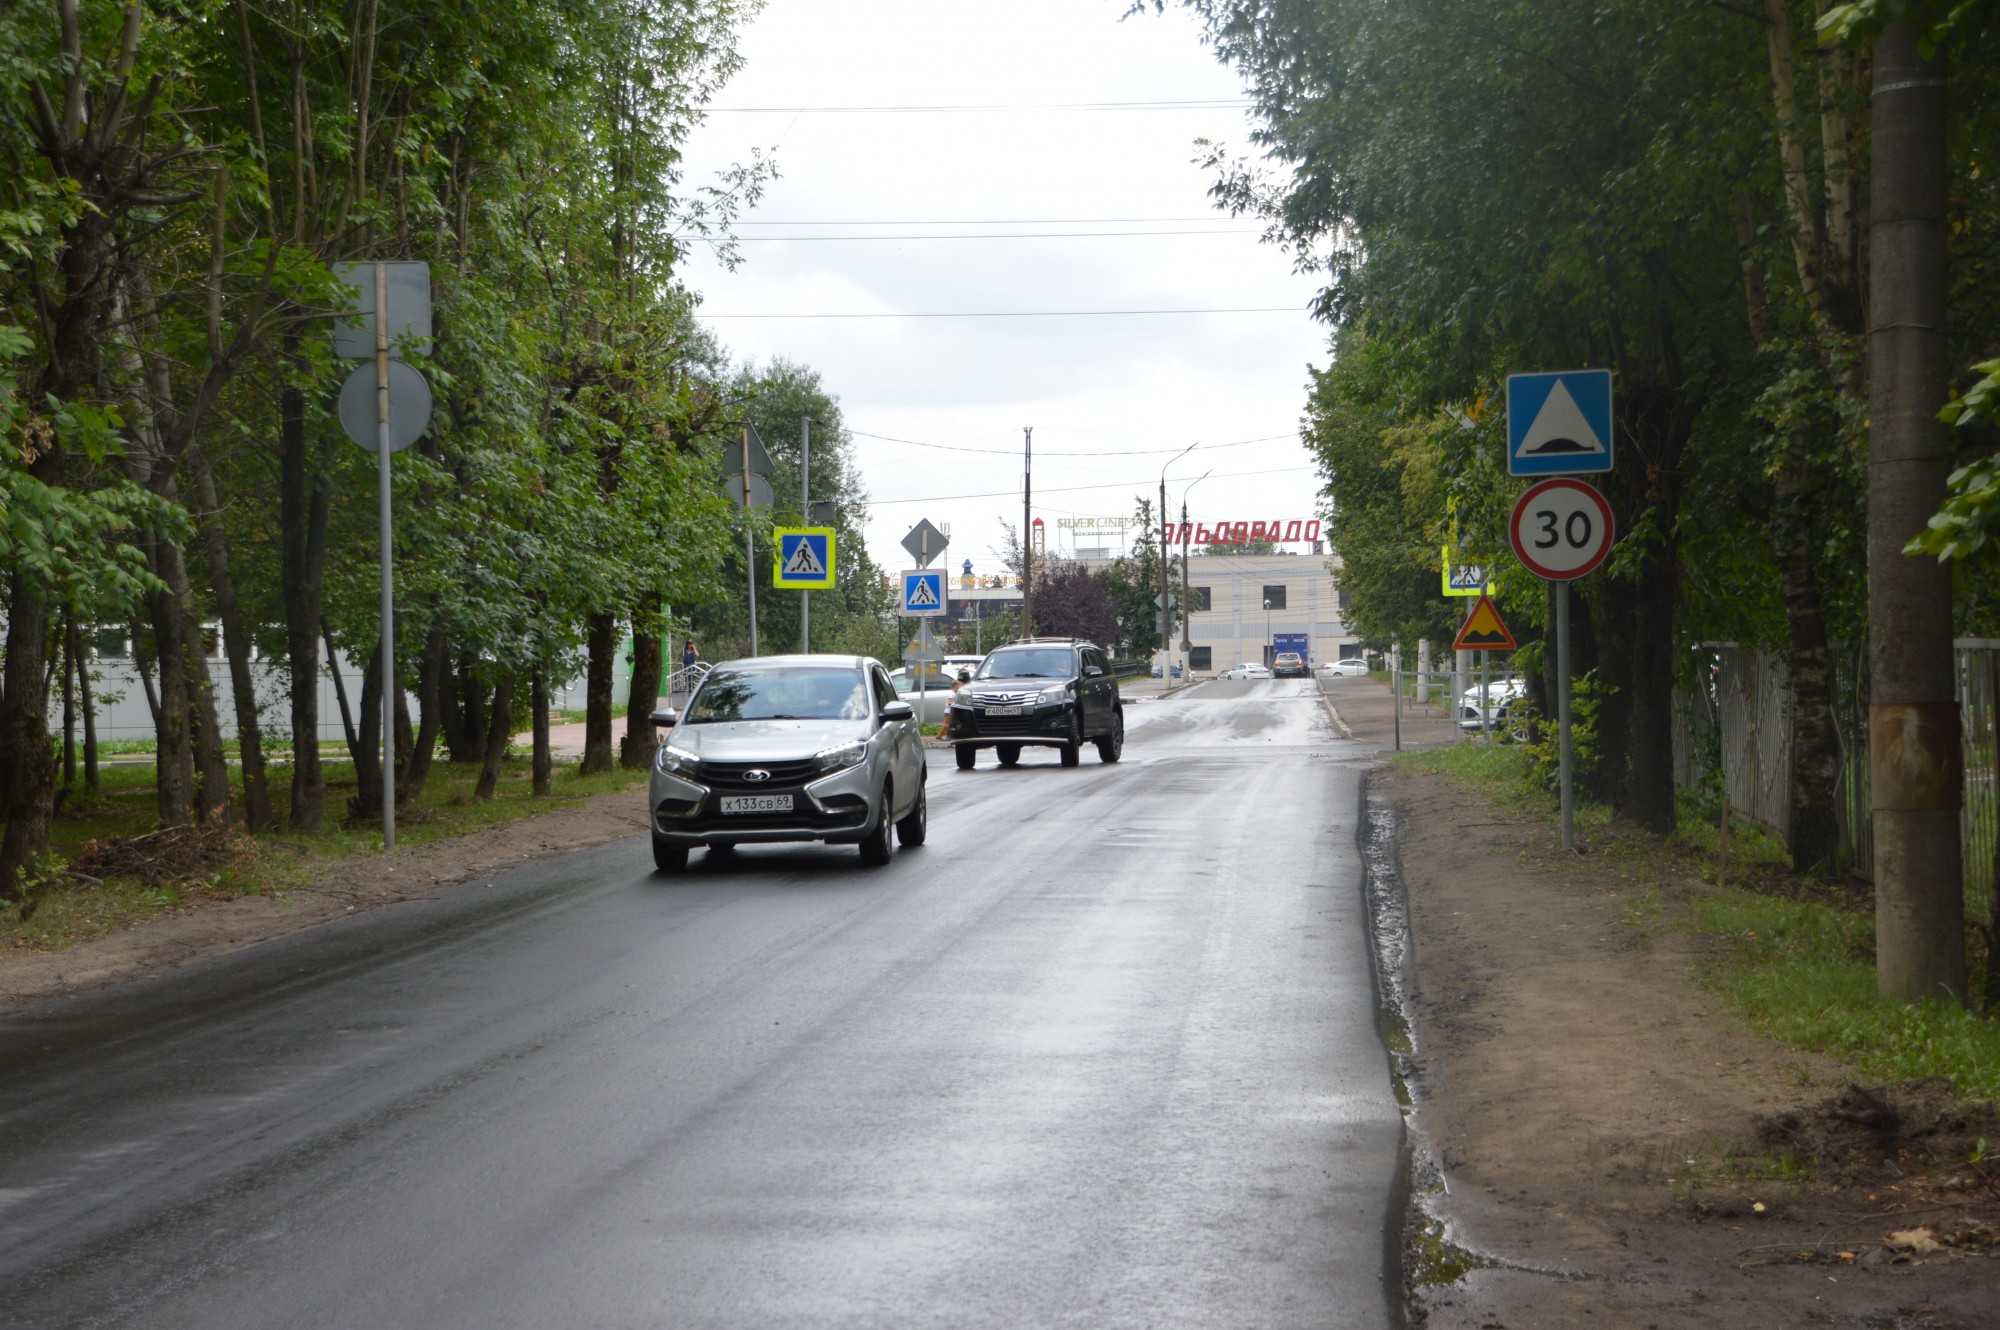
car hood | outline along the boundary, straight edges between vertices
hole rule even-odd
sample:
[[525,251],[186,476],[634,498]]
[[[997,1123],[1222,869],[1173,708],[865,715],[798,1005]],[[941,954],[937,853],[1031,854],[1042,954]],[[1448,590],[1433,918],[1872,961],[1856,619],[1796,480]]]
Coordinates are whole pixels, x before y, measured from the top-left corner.
[[826,748],[846,742],[867,739],[874,731],[874,722],[845,719],[826,720],[753,720],[677,725],[667,739],[672,745],[711,761],[774,761],[807,758]]

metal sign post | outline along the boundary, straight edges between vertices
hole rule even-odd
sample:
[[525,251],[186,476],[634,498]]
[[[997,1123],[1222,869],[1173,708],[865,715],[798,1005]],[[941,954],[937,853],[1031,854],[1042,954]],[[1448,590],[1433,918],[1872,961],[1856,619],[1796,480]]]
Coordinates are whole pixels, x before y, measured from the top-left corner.
[[[810,437],[812,421],[809,416],[801,419],[801,518],[810,523],[811,517],[810,484]],[[810,653],[810,590],[801,590],[801,628],[800,653]]]
[[413,443],[424,431],[432,411],[428,386],[421,373],[397,359],[391,337],[414,341],[422,352],[430,350],[431,316],[428,268],[423,262],[378,262],[333,264],[334,274],[355,289],[356,315],[341,318],[335,325],[335,354],[343,358],[375,360],[372,423],[365,403],[369,392],[362,369],[349,376],[339,396],[339,415],[344,429],[355,443],[378,456],[378,498],[382,736],[381,766],[384,851],[395,848],[395,716],[397,693],[394,644],[392,493],[391,455]]
[[388,307],[386,266],[378,262],[375,266],[376,311],[375,346],[377,389],[377,436],[379,513],[382,698],[382,790],[384,850],[393,848],[395,841],[394,707],[396,688],[394,662],[392,512],[390,459],[392,454],[389,373],[389,340],[386,315]]
[[1608,554],[1615,537],[1615,523],[1609,503],[1585,481],[1557,477],[1534,485],[1518,499],[1509,522],[1510,543],[1527,570],[1557,584],[1556,624],[1558,689],[1559,771],[1562,846],[1566,851],[1574,849],[1574,807],[1569,626],[1570,618],[1569,583],[1598,568]]

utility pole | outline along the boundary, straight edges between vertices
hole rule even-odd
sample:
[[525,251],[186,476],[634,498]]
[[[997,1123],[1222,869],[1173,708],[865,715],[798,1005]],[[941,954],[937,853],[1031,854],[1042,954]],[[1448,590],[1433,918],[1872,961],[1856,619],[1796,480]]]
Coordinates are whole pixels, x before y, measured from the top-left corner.
[[1024,495],[1023,521],[1020,538],[1021,542],[1023,601],[1021,633],[1024,638],[1033,636],[1032,605],[1032,560],[1029,544],[1032,515],[1031,489],[1032,473],[1032,427],[1024,427]]
[[1171,687],[1171,653],[1172,615],[1170,607],[1171,597],[1167,558],[1167,509],[1163,466],[1159,484],[1159,507],[1156,523],[1158,533],[1159,581],[1159,600],[1160,612],[1158,621],[1161,641],[1163,686]]
[[[810,495],[810,435],[812,420],[809,416],[801,420],[801,504],[800,515],[802,523],[810,525],[812,517]],[[801,620],[800,652],[810,653],[810,590],[801,590]]]
[[1966,986],[1960,822],[1963,770],[1955,674],[1950,570],[1935,559],[1903,553],[1941,505],[1950,461],[1939,413],[1949,385],[1946,246],[1948,166],[1945,56],[1920,56],[1915,24],[1929,18],[1927,7],[1913,7],[1912,19],[1887,25],[1874,47],[1868,341],[1870,432],[1867,512],[1871,795],[1874,836],[1878,989],[1888,997],[1963,1004]]

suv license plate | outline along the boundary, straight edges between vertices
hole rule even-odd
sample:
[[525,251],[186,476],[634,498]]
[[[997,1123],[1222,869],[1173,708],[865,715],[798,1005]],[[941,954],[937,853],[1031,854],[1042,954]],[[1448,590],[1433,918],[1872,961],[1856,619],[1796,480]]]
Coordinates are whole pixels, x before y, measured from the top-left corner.
[[788,812],[795,808],[792,794],[774,794],[749,796],[722,796],[721,801],[721,811],[725,814]]
[[1017,705],[987,706],[985,714],[992,716],[1018,716],[1024,713],[1025,707]]

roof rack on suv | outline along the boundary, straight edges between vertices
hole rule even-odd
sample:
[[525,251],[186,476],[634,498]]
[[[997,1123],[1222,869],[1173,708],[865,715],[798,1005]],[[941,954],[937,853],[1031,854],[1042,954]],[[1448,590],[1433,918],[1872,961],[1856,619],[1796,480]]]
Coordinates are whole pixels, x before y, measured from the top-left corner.
[[1073,645],[1096,645],[1090,641],[1071,635],[1055,635],[1053,636],[1038,636],[1014,639],[1006,645],[1014,645],[1034,643],[1057,643]]

